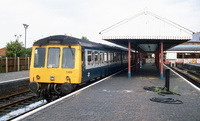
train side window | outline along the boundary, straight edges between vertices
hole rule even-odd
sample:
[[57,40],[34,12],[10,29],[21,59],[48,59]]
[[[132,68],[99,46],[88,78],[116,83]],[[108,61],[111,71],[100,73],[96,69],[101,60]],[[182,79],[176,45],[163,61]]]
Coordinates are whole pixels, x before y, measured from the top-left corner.
[[99,64],[98,57],[98,53],[99,52],[95,51],[95,57],[94,61],[95,59],[95,64]]
[[107,58],[107,53],[105,51],[104,56],[104,62],[107,63],[108,59],[107,60],[108,56]]
[[92,52],[92,63],[90,64],[94,65],[95,63],[95,54],[96,53]]
[[100,64],[101,63],[100,52],[98,52],[98,64]]
[[92,51],[88,51],[88,55],[87,53],[88,57],[87,60],[88,58],[88,65],[93,65],[93,63],[92,59],[93,61],[92,56]]
[[118,60],[120,63],[121,59],[121,55],[122,54],[118,53]]
[[111,53],[111,64],[113,61],[113,53]]
[[104,56],[102,52],[100,52],[100,63],[103,64],[104,62]]
[[36,48],[35,51],[34,63],[34,67],[39,68],[43,68],[45,64],[45,57],[46,49],[44,48]]
[[116,60],[117,55],[115,51],[114,54],[114,59],[113,57],[114,62],[117,62],[117,58]]
[[117,53],[116,60],[117,62],[121,61],[119,59],[119,55],[121,54]]
[[109,64],[111,59],[110,58],[110,53],[108,53],[108,60]]
[[99,64],[101,64],[101,53],[99,51],[98,55],[99,59]]
[[113,53],[109,53],[109,62],[112,63],[113,61]]
[[124,53],[123,58],[123,60],[128,60],[127,55],[128,54]]

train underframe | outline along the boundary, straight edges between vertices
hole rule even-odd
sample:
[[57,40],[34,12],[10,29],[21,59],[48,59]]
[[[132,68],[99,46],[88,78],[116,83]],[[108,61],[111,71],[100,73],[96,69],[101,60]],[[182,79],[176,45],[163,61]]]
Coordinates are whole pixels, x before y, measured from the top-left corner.
[[30,83],[29,86],[30,90],[38,95],[38,97],[40,97],[47,100],[49,102],[53,100],[59,98],[57,97],[63,96],[67,94],[68,94],[74,90],[77,85],[75,84],[71,84],[66,82],[62,84],[52,83],[39,83],[34,81]]

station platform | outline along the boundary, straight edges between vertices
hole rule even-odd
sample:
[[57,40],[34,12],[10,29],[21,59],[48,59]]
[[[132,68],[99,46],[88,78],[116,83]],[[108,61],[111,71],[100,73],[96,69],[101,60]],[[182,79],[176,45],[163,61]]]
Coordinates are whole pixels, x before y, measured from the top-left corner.
[[29,86],[28,88],[29,82],[29,70],[27,71],[12,72],[6,73],[0,73],[0,98],[2,98],[10,95],[17,94],[21,92],[23,92],[29,90]]
[[29,70],[25,71],[13,72],[4,73],[0,73],[0,83],[5,81],[19,79],[20,78],[24,78],[29,77]]
[[[181,94],[181,96],[175,95],[169,95],[163,96],[159,95],[155,92],[147,91],[142,88],[145,86],[156,86],[163,87],[165,82],[165,78],[160,80],[160,75],[156,68],[155,64],[146,64],[137,72],[133,72],[131,78],[127,78],[127,70],[122,71],[116,75],[105,80],[70,97],[66,98],[63,100],[36,113],[22,120],[57,120],[62,121],[66,120],[71,121],[88,120],[86,121],[103,120],[116,121],[120,120],[149,121],[166,121],[170,120],[177,121],[193,121],[200,119],[199,111],[200,113],[200,91],[189,84],[183,79],[171,71],[170,74],[170,90],[172,91],[177,86],[176,94],[177,93]],[[169,97],[183,101],[183,104],[173,104],[157,103],[149,100],[154,97]],[[164,66],[164,70],[166,69]]]

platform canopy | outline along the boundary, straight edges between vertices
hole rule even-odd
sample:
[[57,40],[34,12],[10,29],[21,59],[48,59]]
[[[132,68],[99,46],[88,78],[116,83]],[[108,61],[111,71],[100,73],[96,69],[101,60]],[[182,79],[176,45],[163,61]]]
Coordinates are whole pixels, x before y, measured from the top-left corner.
[[163,43],[163,50],[165,51],[168,49],[185,42],[192,39],[193,32],[167,19],[161,17],[149,11],[145,10],[129,18],[123,20],[101,31],[100,34],[102,35],[102,39],[118,45],[120,45],[124,47],[128,47],[128,43],[131,42],[131,49],[136,50],[134,49],[139,49],[139,48],[147,53],[154,53],[159,46],[162,41]]

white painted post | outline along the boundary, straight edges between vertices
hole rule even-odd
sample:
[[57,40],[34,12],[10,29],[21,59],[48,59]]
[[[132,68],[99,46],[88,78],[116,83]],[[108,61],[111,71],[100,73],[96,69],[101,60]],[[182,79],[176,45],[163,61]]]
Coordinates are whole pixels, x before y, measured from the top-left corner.
[[26,70],[26,55],[25,58],[25,63],[24,70]]
[[8,58],[6,56],[6,73],[8,73]]
[[28,71],[30,66],[29,65],[30,61],[29,63],[30,59],[28,56]]
[[14,73],[16,70],[16,55],[15,53],[14,64]]

